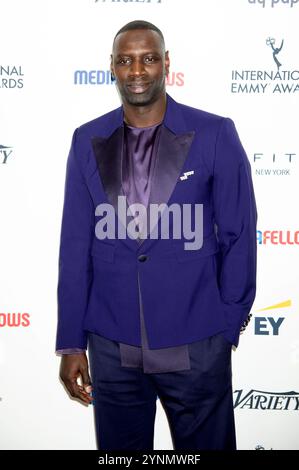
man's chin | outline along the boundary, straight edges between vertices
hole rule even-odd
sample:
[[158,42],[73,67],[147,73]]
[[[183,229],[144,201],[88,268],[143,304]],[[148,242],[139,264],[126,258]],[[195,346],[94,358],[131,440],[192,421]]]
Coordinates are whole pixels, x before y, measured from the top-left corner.
[[125,96],[125,98],[128,104],[135,106],[146,106],[152,104],[155,100],[154,96],[152,94],[142,93],[130,93]]

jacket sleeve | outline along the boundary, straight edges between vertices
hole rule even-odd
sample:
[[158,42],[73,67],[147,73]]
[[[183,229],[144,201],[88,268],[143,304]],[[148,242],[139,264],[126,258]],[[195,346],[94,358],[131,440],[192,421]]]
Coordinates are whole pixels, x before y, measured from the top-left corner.
[[257,249],[256,234],[257,212],[254,192],[251,175],[251,169],[249,161],[240,140],[233,121],[228,118],[223,118],[218,133],[215,150],[213,188],[214,218],[220,250],[217,255],[218,263],[218,283],[228,326],[227,330],[222,334],[237,347],[240,331],[250,312],[256,293],[256,273]]
[[94,231],[94,205],[83,175],[79,153],[77,156],[77,137],[78,129],[74,133],[67,161],[64,194],[64,199],[60,238],[58,286],[57,290],[58,310],[58,316],[56,340],[56,350],[74,348],[87,349],[87,334],[83,329],[83,323],[87,307],[92,279],[92,272],[90,252],[91,241]]

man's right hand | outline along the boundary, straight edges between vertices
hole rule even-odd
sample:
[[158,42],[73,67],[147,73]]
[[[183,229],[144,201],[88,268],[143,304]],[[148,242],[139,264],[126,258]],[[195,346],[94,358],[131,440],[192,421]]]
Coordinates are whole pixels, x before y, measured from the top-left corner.
[[[59,376],[62,381],[66,387],[68,391],[72,397],[77,398],[83,401],[84,403],[89,404],[92,402],[93,398],[89,395],[92,390],[91,381],[88,370],[88,361],[86,353],[80,353],[78,354],[63,354],[61,359],[60,370]],[[82,386],[77,382],[78,378],[82,378],[81,379]]]

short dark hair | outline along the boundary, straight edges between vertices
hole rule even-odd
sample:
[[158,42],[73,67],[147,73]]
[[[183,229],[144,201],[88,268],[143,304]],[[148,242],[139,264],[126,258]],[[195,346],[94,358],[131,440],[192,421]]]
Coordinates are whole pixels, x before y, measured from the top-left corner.
[[162,41],[162,45],[164,49],[165,47],[165,43],[163,34],[160,29],[153,24],[147,21],[141,20],[135,20],[128,23],[121,28],[116,34],[113,41],[113,46],[115,41],[115,40],[118,35],[124,32],[140,29],[156,31],[154,32],[158,33]]

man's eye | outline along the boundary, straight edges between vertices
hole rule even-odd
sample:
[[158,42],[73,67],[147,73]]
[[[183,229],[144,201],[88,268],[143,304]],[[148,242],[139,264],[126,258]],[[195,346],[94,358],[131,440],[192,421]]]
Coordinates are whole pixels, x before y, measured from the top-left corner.
[[118,64],[122,64],[126,65],[126,64],[130,63],[130,59],[128,58],[122,58],[118,60]]
[[155,60],[155,57],[146,57],[145,60],[146,63],[151,63],[155,62],[156,58]]

